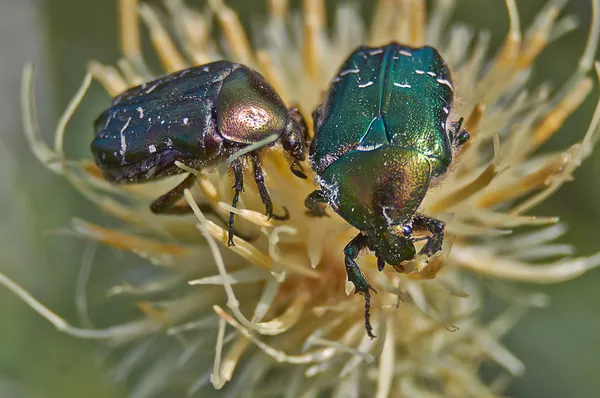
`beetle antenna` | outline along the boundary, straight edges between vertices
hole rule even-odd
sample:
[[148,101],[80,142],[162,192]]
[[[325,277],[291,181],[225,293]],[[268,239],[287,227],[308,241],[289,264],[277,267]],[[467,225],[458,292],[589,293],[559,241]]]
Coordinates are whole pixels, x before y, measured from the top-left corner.
[[461,130],[463,122],[464,122],[464,117],[461,117],[458,121],[456,126],[456,130],[454,131],[459,132]]
[[461,130],[463,122],[464,122],[464,117],[462,117],[456,122],[455,127],[453,134],[453,138],[456,138],[459,134]]

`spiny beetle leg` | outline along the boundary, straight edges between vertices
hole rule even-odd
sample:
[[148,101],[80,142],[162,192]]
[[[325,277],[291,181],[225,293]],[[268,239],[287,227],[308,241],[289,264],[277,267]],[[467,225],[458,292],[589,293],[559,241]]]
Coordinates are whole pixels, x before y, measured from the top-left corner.
[[[239,200],[239,196],[243,189],[243,163],[242,158],[236,158],[231,164],[231,169],[232,169],[235,181],[233,189],[234,189],[234,194],[232,202],[232,207],[236,208]],[[234,233],[233,228],[235,213],[231,212],[230,211],[230,215],[228,225],[228,246],[235,246],[233,241]]]
[[289,219],[289,214],[288,209],[284,207],[285,214],[281,216],[273,214],[273,206],[268,189],[267,188],[264,181],[264,176],[259,156],[257,153],[251,153],[250,155],[252,162],[254,174],[254,178],[259,191],[259,194],[263,203],[265,207],[265,213],[270,220],[272,218],[276,220],[284,221]]
[[315,132],[319,131],[322,125],[323,119],[323,105],[319,105],[321,106],[316,107],[313,112],[312,115],[313,120],[313,124]]
[[150,206],[151,211],[156,214],[186,214],[192,212],[192,209],[188,205],[176,206],[176,203],[183,198],[185,189],[189,189],[193,185],[196,180],[196,176],[194,174],[190,173],[184,180],[171,190],[153,201]]
[[367,237],[360,232],[356,237],[351,240],[344,248],[345,260],[345,264],[348,280],[354,284],[355,288],[355,294],[359,292],[363,294],[365,299],[365,327],[368,335],[372,339],[376,337],[372,331],[372,327],[370,323],[370,290],[376,293],[375,289],[372,288],[368,282],[364,274],[355,261],[361,250],[367,247]]
[[305,202],[305,207],[308,209],[307,214],[314,217],[320,217],[327,216],[324,204],[326,204],[327,200],[322,190],[315,190],[306,197]]
[[[288,109],[289,114],[294,120],[299,128],[301,135],[302,143],[304,152],[306,152],[308,147],[310,146],[311,138],[309,134],[309,130],[306,121],[304,117],[297,107],[298,106],[294,106]],[[290,167],[291,172],[297,177],[302,179],[306,179],[308,178],[304,171],[303,167],[300,163],[301,159],[296,157],[292,163]]]
[[[207,203],[197,203],[198,207],[203,214],[208,215],[210,214],[217,218],[223,225],[228,225],[228,220],[219,213],[211,204]],[[235,236],[239,237],[244,240],[249,241],[254,239],[251,235],[244,235],[236,231]]]
[[[153,201],[150,207],[152,212],[156,214],[181,215],[186,215],[192,213],[193,211],[191,207],[187,205],[175,205],[184,195],[184,190],[190,188],[196,180],[196,175],[191,174],[174,188],[165,194]],[[214,208],[211,204],[205,203],[197,203],[198,207],[203,214],[212,214],[225,224],[227,224],[227,222]]]
[[305,148],[307,148],[310,146],[311,138],[309,135],[309,130],[305,118],[299,110],[297,106],[292,106],[294,107],[289,108],[289,113],[291,117],[295,120],[301,131],[304,142]]
[[413,220],[413,228],[421,229],[425,229],[431,234],[427,239],[427,243],[424,245],[419,254],[423,254],[429,256],[433,255],[441,250],[443,245],[445,224],[442,221],[417,213]]

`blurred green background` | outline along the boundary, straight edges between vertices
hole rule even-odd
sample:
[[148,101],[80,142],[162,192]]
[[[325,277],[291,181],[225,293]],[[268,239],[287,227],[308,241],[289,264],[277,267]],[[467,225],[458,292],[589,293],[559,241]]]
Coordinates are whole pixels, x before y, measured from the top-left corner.
[[[37,72],[36,91],[43,134],[50,139],[58,117],[81,82],[87,62],[92,59],[111,64],[118,58],[115,0],[1,0],[0,6],[0,196],[0,269],[65,318],[75,321],[74,289],[85,245],[77,238],[51,233],[69,225],[72,216],[101,221],[102,216],[65,181],[43,168],[29,151],[22,133],[19,106],[19,82],[23,63],[34,62]],[[600,300],[600,271],[593,271],[574,281],[554,286],[520,286],[525,290],[547,292],[552,300],[549,309],[532,311],[507,338],[506,343],[528,366],[525,376],[514,381],[507,394],[519,397],[600,397],[600,319],[598,307]],[[59,333],[4,289],[0,287],[0,397],[125,397],[127,388],[111,384],[106,376],[112,360],[102,357],[95,343],[71,338]],[[561,241],[576,243],[579,255],[589,255],[600,249],[600,155],[599,151],[576,172],[576,181],[567,185],[535,212],[542,215],[558,215],[571,226]],[[565,10],[580,17],[582,27],[558,41],[542,54],[536,68],[536,80],[565,81],[574,69],[584,45],[590,13],[589,0],[571,0]],[[503,0],[461,0],[454,18],[492,31],[494,46],[498,46],[507,29],[508,21]],[[96,86],[84,104],[86,112],[79,112],[68,129],[70,153],[84,153],[91,139],[91,122],[109,101]],[[546,150],[567,147],[581,138],[589,121],[599,92],[597,86],[586,102],[565,124],[562,131],[546,145]],[[228,4],[239,10],[245,21],[264,12],[263,0],[228,0]],[[546,0],[517,0],[524,27]],[[363,7],[367,13],[372,2],[364,0]],[[204,1],[188,1],[200,6]]]

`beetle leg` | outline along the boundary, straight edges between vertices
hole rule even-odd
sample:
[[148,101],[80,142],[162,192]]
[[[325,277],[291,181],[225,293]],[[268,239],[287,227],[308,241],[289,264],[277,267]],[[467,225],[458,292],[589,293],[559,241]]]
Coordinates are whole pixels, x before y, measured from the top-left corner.
[[375,289],[372,288],[368,282],[363,272],[355,261],[361,250],[367,247],[367,236],[360,233],[344,247],[345,260],[345,264],[348,280],[354,284],[355,288],[355,294],[359,292],[363,294],[365,299],[365,328],[370,338],[375,338],[376,336],[372,332],[372,327],[370,323],[370,290],[376,293]]
[[305,207],[308,209],[307,214],[314,217],[322,217],[327,215],[325,211],[325,206],[321,205],[327,203],[327,199],[324,194],[322,190],[315,190],[306,197],[305,202]]
[[301,132],[305,147],[306,149],[310,145],[311,139],[309,135],[309,130],[305,118],[296,106],[292,106],[294,107],[289,108],[289,113],[291,117],[295,120],[301,131]]
[[419,254],[423,254],[430,257],[442,249],[442,246],[444,238],[444,232],[445,224],[441,221],[418,213],[414,216],[413,223],[413,228],[425,229],[432,235],[427,238],[427,243],[424,245]]
[[[298,128],[298,131],[292,128],[287,130],[282,136],[282,142],[284,149],[290,153],[294,159],[290,167],[290,171],[297,177],[304,179],[308,179],[300,162],[304,160],[306,156],[307,149],[310,144],[310,140],[309,131],[304,117],[297,107],[295,106],[288,109],[290,117],[294,122],[293,124]],[[301,148],[297,148],[299,144]]]
[[254,152],[250,154],[253,166],[254,174],[254,178],[259,191],[259,194],[263,203],[265,207],[265,213],[270,220],[272,218],[276,220],[283,221],[289,219],[289,213],[287,208],[283,207],[285,214],[281,216],[273,214],[273,206],[268,189],[267,188],[264,181],[264,176],[260,160],[258,154]]
[[320,130],[322,124],[323,118],[323,105],[319,105],[321,106],[316,107],[312,114],[313,120],[314,130],[315,132]]
[[151,211],[156,214],[186,214],[192,212],[192,209],[188,205],[176,206],[176,203],[183,198],[185,189],[189,189],[193,185],[196,180],[196,176],[194,174],[190,173],[184,180],[175,187],[163,195],[153,201],[150,206]]
[[[233,172],[235,180],[234,187],[234,195],[232,201],[232,207],[236,208],[239,200],[239,196],[243,189],[243,167],[242,158],[236,158],[231,164],[231,168]],[[228,225],[228,246],[235,246],[235,243],[233,241],[234,233],[233,228],[235,213],[231,212],[230,211],[230,215]]]
[[[189,205],[175,205],[184,195],[184,190],[191,187],[197,178],[192,174],[191,174],[174,188],[165,194],[153,201],[150,206],[151,211],[156,214],[177,215],[186,215],[192,213],[193,211]],[[218,213],[211,204],[203,203],[198,203],[197,205],[202,213],[207,214],[212,214],[226,224],[227,220]],[[246,240],[250,240],[250,238],[243,238]]]

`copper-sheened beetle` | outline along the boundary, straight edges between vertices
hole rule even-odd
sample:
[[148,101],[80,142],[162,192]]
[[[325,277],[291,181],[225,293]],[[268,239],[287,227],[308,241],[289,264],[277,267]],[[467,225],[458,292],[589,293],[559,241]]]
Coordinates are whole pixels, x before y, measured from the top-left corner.
[[[201,170],[213,167],[245,148],[275,135],[275,140],[267,146],[280,142],[293,159],[290,169],[295,175],[306,178],[298,162],[305,160],[305,123],[296,108],[288,110],[278,94],[261,75],[246,66],[225,61],[190,68],[129,89],[114,99],[111,107],[101,114],[94,124],[95,136],[91,148],[97,164],[108,181],[115,183],[141,183],[184,172],[174,162],[179,161],[191,168]],[[232,206],[236,208],[243,185],[243,168],[249,158],[254,171],[254,177],[268,216],[283,220],[288,218],[287,211],[284,216],[274,216],[272,202],[265,183],[259,155],[261,147],[233,160],[230,166],[235,180]],[[190,211],[189,207],[176,206],[184,191],[194,183],[195,175],[191,175],[173,189],[155,200],[150,207],[154,213],[175,214]],[[228,244],[233,246],[233,212],[228,221],[229,234]]]

